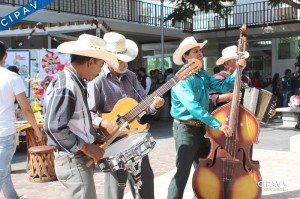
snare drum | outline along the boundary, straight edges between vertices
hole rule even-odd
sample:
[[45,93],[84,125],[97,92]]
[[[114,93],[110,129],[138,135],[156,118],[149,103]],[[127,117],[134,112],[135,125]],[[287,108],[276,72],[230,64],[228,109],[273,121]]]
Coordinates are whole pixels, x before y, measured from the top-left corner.
[[154,139],[151,135],[152,134],[145,132],[134,134],[127,137],[123,138],[108,146],[102,159],[97,162],[99,167],[102,172],[108,172],[115,171],[121,169],[127,170],[127,164],[136,164],[153,149],[156,143]]

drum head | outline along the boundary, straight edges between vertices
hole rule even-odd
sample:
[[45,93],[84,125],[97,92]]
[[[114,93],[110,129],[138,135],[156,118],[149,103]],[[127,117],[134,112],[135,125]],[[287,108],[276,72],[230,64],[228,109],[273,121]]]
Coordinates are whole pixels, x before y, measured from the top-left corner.
[[121,152],[131,148],[133,146],[140,142],[145,138],[146,138],[147,134],[148,133],[142,132],[144,133],[139,133],[131,135],[127,137],[123,138],[119,140],[107,147],[107,148],[103,157],[104,158],[111,156],[113,156]]

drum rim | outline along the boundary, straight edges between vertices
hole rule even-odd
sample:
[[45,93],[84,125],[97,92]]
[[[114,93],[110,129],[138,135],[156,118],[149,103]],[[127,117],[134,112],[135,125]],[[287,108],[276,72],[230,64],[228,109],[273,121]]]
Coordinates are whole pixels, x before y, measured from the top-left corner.
[[[108,146],[106,150],[111,149],[112,147],[116,146],[122,142],[120,141],[125,142],[129,140],[133,138],[131,137],[138,136],[141,138],[138,141],[133,144],[128,148],[118,152],[113,155],[105,155],[106,151],[105,152],[102,159],[106,159],[110,157],[114,157],[118,154],[119,154],[124,151],[128,150],[133,147],[140,143],[144,140],[148,140],[153,136],[148,132],[142,132],[134,134],[128,136],[128,137],[123,138],[115,142]],[[142,136],[143,135],[145,136]]]

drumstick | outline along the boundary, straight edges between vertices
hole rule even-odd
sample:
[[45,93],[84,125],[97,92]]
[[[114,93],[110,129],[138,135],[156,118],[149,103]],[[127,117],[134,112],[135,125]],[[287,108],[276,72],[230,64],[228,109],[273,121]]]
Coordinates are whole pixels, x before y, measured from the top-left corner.
[[[122,125],[114,135],[104,144],[98,147],[104,148],[103,149],[105,150],[115,139],[116,138],[125,131],[122,130],[127,127],[130,124],[127,122],[123,123]],[[93,159],[92,159],[88,161],[86,165],[88,167],[89,167],[94,163]]]

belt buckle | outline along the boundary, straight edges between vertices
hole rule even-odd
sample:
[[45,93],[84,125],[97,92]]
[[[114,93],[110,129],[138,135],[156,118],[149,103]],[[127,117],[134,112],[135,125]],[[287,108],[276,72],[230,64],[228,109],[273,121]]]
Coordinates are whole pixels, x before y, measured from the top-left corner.
[[199,121],[194,120],[191,120],[187,122],[191,124],[190,125],[197,127],[199,127],[203,126],[203,123]]

